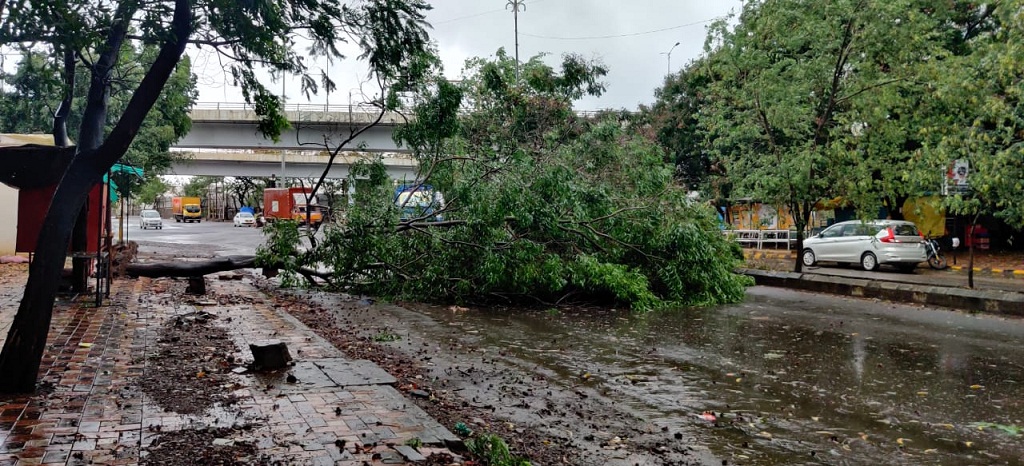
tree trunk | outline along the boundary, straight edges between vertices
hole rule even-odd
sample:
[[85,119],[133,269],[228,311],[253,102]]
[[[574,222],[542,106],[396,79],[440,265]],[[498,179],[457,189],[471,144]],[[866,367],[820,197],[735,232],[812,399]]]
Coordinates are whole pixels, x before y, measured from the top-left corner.
[[71,234],[77,215],[85,201],[86,193],[102,171],[95,175],[75,167],[82,164],[77,158],[69,168],[57,189],[43,222],[34,259],[29,267],[29,276],[22,301],[15,316],[0,356],[0,393],[25,393],[34,391],[36,379],[46,344],[53,306],[65,260]]
[[813,204],[806,204],[801,207],[799,203],[794,202],[790,206],[790,214],[794,221],[794,225],[796,228],[796,257],[794,269],[794,273],[802,273],[802,254],[804,238],[804,234],[806,227],[809,223],[810,215]]
[[249,255],[242,256],[232,256],[216,258],[206,261],[143,263],[133,263],[128,265],[125,270],[126,274],[131,277],[194,277],[219,272],[256,267],[256,257]]
[[112,24],[107,33],[107,41],[101,55],[93,64],[91,85],[80,134],[80,146],[54,193],[38,238],[36,255],[29,269],[29,276],[23,297],[0,356],[0,393],[24,393],[33,391],[47,340],[55,297],[75,221],[89,191],[127,150],[177,64],[192,33],[191,7],[189,0],[176,0],[170,37],[162,46],[158,55],[113,129],[104,140],[107,105],[106,92],[109,76],[129,29],[129,25],[136,2],[122,2],[114,18],[121,18],[121,22]]
[[975,228],[977,220],[977,216],[975,216],[970,226],[968,234],[969,259],[968,264],[968,285],[972,290],[974,287],[974,251],[975,243],[974,238]]

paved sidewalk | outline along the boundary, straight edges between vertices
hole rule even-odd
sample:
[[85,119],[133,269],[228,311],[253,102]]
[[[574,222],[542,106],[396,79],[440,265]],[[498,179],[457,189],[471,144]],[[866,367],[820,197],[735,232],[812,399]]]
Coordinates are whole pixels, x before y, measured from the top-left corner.
[[[1024,252],[983,251],[976,251],[973,268],[976,275],[997,278],[1005,278],[1024,279]],[[780,261],[785,266],[791,267],[797,256],[795,251],[782,249],[762,249],[744,248],[744,256],[748,262],[756,263],[764,261]],[[968,252],[964,250],[953,251],[942,251],[950,267],[943,271],[934,271],[955,275],[967,275]],[[931,271],[925,263],[918,267],[918,271],[926,270]]]
[[[245,280],[220,280],[210,276],[207,296],[192,298],[182,295],[186,282],[167,279],[118,280],[113,285],[110,305],[96,308],[86,301],[59,307],[55,310],[41,380],[49,388],[31,396],[0,396],[0,466],[47,464],[161,464],[160,458],[147,457],[147,449],[182,431],[210,432],[215,427],[248,426],[220,431],[213,443],[190,445],[196,450],[196,464],[203,464],[199,453],[237,443],[254,446],[255,454],[237,463],[330,465],[403,464],[432,453],[450,453],[443,444],[458,439],[395,390],[392,377],[370,362],[345,359],[340,352],[286,313],[275,310],[272,301]],[[212,315],[210,322],[225,329],[236,350],[232,356],[240,364],[251,360],[247,344],[272,338],[285,342],[297,363],[291,369],[273,374],[232,373],[233,367],[203,367],[229,377],[222,389],[238,398],[238,402],[189,416],[160,408],[140,387],[140,382],[164,369],[151,363],[161,326],[175,318],[204,312]],[[21,284],[7,272],[0,279],[0,343],[5,336],[20,297]],[[422,442],[418,453],[404,444]]]
[[[819,292],[875,298],[890,301],[946,307],[971,312],[982,312],[1024,317],[1024,254],[982,251],[975,258],[974,288],[968,288],[968,280],[965,268],[956,265],[944,270],[935,270],[922,263],[912,274],[884,268],[869,273],[855,266],[842,267],[832,264],[804,267],[802,273],[792,273],[796,252],[783,250],[761,250],[744,248],[745,264],[738,270],[753,277],[758,284],[793,288]],[[952,257],[947,255],[947,260],[952,261]],[[962,256],[957,261],[962,264]]]

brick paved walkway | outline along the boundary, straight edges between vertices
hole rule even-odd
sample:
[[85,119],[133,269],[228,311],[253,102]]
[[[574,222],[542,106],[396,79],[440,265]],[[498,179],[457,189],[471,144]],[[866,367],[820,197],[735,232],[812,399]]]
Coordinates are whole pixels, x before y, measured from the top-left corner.
[[[98,308],[85,303],[59,307],[54,314],[41,380],[53,388],[34,396],[0,397],[0,466],[47,464],[138,464],[145,448],[161,435],[177,430],[247,423],[255,426],[239,439],[257,444],[261,455],[286,464],[361,465],[365,462],[403,464],[417,455],[403,444],[414,437],[429,446],[418,449],[425,457],[433,452],[445,452],[443,441],[458,439],[392,388],[390,376],[368,361],[346,360],[338,351],[290,316],[272,308],[270,301],[246,281],[208,279],[209,295],[189,304],[181,299],[184,281],[138,279],[116,281],[113,286],[110,305]],[[231,374],[232,386],[225,389],[240,397],[239,404],[192,416],[166,412],[141,392],[135,381],[155,368],[148,367],[145,355],[152,351],[161,325],[172,317],[200,310],[217,315],[213,322],[226,328],[239,351],[233,355],[239,360],[252,360],[246,346],[251,342],[272,338],[286,342],[297,362],[290,372],[298,377],[299,383],[284,382],[285,375]],[[18,280],[0,280],[0,343],[5,335],[21,294]],[[198,451],[210,445],[195,445]]]
[[[1024,278],[1024,252],[1008,252],[1000,251],[980,250],[975,252],[974,267],[975,273],[996,277],[1013,278]],[[796,261],[796,251],[781,249],[762,249],[744,248],[744,256],[749,261],[769,260]],[[951,251],[942,251],[949,265],[948,272],[967,274],[968,253],[966,250],[960,249],[955,252]],[[919,267],[928,267],[925,263]]]

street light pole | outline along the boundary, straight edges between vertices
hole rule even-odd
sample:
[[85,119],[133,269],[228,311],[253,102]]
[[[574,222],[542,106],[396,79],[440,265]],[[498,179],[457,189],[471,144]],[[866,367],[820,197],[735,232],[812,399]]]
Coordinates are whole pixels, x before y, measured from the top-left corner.
[[681,42],[676,42],[670,49],[668,52],[664,52],[660,53],[663,54],[667,55],[667,70],[666,75],[671,74],[671,54],[675,47],[676,47],[681,44],[679,43]]
[[514,16],[515,51],[515,58],[516,62],[515,67],[515,75],[518,82],[519,77],[519,53],[518,30],[518,13],[521,11],[525,11],[525,5],[524,0],[508,0],[507,2],[506,9],[512,9]]

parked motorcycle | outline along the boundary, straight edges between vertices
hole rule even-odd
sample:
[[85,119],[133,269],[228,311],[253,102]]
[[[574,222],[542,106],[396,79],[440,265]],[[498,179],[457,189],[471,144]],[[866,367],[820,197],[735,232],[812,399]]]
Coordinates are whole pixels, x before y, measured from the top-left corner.
[[939,243],[936,239],[926,239],[925,244],[927,255],[927,261],[930,267],[937,270],[947,269],[948,265],[941,251]]

